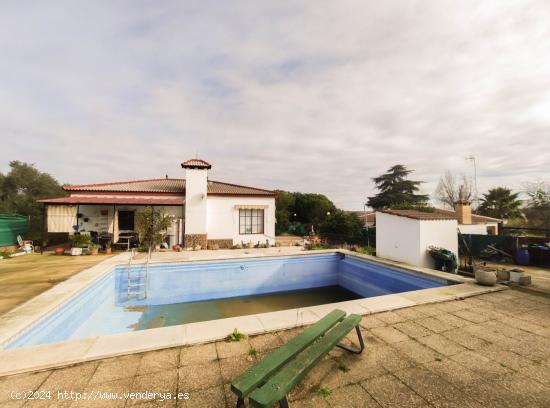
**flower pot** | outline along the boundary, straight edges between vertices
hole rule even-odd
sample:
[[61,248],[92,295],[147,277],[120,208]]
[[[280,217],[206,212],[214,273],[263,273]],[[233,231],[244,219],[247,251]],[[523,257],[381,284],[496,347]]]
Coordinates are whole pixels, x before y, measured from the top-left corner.
[[498,270],[497,273],[497,279],[501,281],[509,281],[510,279],[510,272],[507,270]]
[[177,245],[173,245],[172,248],[172,249],[174,252],[178,252],[182,249],[181,248],[180,246],[176,244]]
[[72,256],[78,256],[82,255],[82,248],[74,247],[72,249],[71,247],[71,252],[70,252]]
[[55,249],[55,254],[58,255],[63,255],[65,251],[65,249],[61,247],[59,247]]
[[110,254],[112,253],[112,249],[111,247],[107,247],[106,249],[105,247],[105,251],[104,249],[105,254]]
[[510,280],[513,282],[518,283],[520,279],[521,278],[525,275],[523,271],[510,271]]
[[475,273],[475,279],[478,284],[486,286],[493,286],[496,284],[497,280],[497,276],[495,271],[476,270]]
[[95,247],[90,250],[91,255],[98,255],[99,251],[99,248]]

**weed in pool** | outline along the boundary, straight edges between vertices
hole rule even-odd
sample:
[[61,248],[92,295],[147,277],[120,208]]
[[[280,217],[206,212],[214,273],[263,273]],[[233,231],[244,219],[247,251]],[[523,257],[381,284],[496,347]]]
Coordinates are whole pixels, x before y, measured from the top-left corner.
[[249,356],[256,357],[257,353],[257,350],[253,347],[251,347],[248,352]]
[[332,392],[329,388],[325,387],[321,387],[317,392],[317,394],[321,397],[326,398],[330,396]]
[[441,362],[443,360],[439,357],[435,357],[435,361]]
[[338,368],[341,371],[345,373],[349,372],[350,370],[347,366],[343,365],[339,365]]
[[247,337],[246,336],[246,335],[242,333],[239,332],[237,328],[235,328],[232,333],[229,334],[226,339],[230,342],[238,342]]

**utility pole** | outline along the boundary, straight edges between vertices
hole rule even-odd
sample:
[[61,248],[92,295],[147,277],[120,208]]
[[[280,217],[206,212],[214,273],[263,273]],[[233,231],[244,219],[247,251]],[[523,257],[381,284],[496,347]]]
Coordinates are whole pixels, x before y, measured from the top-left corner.
[[477,171],[476,160],[475,156],[471,155],[464,159],[472,161],[473,165],[474,173],[474,200],[476,203],[476,210],[479,206],[478,190],[477,179]]

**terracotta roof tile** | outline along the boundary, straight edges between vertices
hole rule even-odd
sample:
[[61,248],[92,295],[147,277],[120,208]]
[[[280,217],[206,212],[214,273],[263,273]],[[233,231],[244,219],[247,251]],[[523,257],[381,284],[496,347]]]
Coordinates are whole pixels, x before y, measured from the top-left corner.
[[51,204],[122,204],[145,205],[183,205],[185,201],[183,198],[167,198],[129,197],[109,197],[98,195],[100,196],[74,196],[51,199],[37,200],[40,202]]
[[[123,192],[146,193],[158,193],[185,194],[185,179],[176,179],[162,178],[160,179],[136,180],[131,181],[80,185],[65,185],[64,190],[72,192],[82,191],[99,192]],[[234,184],[215,181],[208,181],[208,194],[217,195],[242,195],[246,196],[250,195],[273,196],[277,195],[273,191]]]
[[[452,210],[438,209],[434,209],[434,212],[426,212],[415,210],[380,210],[380,212],[401,216],[414,219],[425,220],[434,220],[457,219],[456,212]],[[472,223],[499,222],[502,220],[494,218],[479,215],[475,214],[472,214]]]
[[201,159],[191,159],[182,163],[181,166],[184,168],[200,168],[209,169],[211,168],[211,164]]
[[418,220],[457,220],[456,215],[450,215],[442,214],[435,212],[426,212],[415,210],[381,210],[380,212],[392,215],[400,216]]

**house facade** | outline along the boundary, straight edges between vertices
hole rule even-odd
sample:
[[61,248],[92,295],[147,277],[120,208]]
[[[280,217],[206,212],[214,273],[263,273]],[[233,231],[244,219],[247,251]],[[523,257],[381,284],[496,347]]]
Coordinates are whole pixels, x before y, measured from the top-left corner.
[[210,180],[207,175],[212,166],[207,162],[199,159],[191,159],[180,164],[185,172],[185,179],[166,178],[80,185],[68,185],[63,188],[70,193],[67,197],[43,200],[47,232],[73,234],[77,231],[82,234],[110,236],[113,242],[119,242],[121,238],[135,232],[135,218],[137,213],[151,207],[171,217],[172,221],[167,231],[167,244],[171,245],[179,244],[185,247],[215,247],[226,248],[239,244],[275,244],[275,192],[263,189]]

